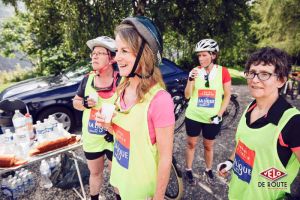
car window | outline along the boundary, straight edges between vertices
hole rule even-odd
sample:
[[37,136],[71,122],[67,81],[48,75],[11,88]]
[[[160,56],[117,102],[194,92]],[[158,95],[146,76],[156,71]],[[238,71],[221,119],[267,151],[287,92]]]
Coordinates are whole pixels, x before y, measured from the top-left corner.
[[177,70],[173,67],[170,66],[172,65],[167,65],[163,63],[160,65],[160,69],[163,76],[177,72],[175,71]]

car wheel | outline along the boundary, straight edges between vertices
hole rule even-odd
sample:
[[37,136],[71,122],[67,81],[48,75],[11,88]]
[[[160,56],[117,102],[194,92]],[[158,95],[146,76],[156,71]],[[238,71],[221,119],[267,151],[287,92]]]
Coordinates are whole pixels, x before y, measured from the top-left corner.
[[75,125],[75,120],[73,115],[71,111],[66,108],[62,107],[52,107],[50,108],[46,108],[48,109],[44,110],[38,115],[37,120],[43,121],[46,117],[47,119],[49,115],[53,115],[58,122],[63,124],[64,129],[67,131],[69,131],[73,129]]

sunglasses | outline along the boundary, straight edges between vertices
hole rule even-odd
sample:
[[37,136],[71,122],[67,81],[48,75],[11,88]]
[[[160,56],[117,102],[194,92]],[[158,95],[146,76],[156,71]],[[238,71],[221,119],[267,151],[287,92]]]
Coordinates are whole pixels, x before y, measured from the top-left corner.
[[208,75],[205,75],[204,78],[206,82],[205,83],[205,87],[209,88],[210,86],[209,82],[209,78]]
[[113,90],[114,85],[114,81],[112,81],[112,84],[110,86],[106,87],[100,88],[94,85],[96,84],[94,83],[95,81],[92,82],[92,87],[98,92],[108,92]]

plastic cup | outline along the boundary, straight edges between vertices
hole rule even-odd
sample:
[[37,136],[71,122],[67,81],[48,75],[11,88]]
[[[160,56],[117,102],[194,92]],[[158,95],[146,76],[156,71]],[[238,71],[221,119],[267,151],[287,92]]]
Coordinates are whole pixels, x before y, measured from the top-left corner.
[[89,98],[93,99],[97,104],[98,102],[98,94],[96,92],[92,92],[94,93],[89,94]]
[[110,123],[115,109],[115,105],[110,103],[102,103],[101,113],[105,116],[105,123]]

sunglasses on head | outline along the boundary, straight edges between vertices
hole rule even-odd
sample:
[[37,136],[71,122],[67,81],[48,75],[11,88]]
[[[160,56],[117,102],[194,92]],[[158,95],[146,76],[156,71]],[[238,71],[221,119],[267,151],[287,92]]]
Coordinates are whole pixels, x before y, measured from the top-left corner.
[[206,82],[205,83],[205,87],[209,88],[210,86],[209,82],[209,78],[208,75],[205,75],[204,78]]

